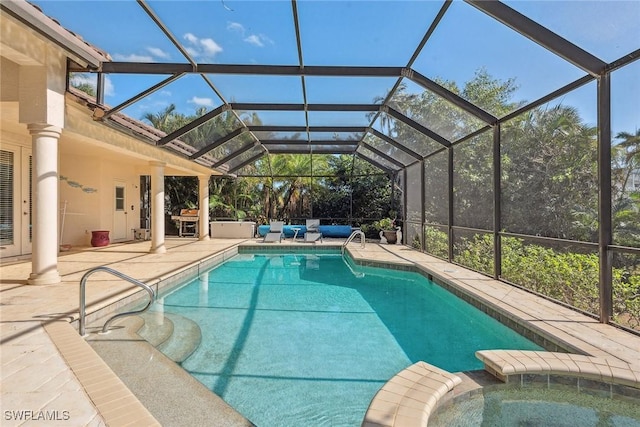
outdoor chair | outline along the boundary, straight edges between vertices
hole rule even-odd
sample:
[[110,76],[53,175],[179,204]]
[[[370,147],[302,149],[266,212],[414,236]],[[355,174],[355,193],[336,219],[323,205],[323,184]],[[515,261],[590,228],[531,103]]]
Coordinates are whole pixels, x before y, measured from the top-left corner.
[[317,219],[306,219],[306,223],[305,242],[317,242],[318,240],[323,241],[323,237],[321,232],[319,231],[320,221]]
[[277,242],[275,241],[281,242],[284,235],[283,231],[284,227],[284,221],[270,221],[270,228],[268,232],[264,236],[263,242]]

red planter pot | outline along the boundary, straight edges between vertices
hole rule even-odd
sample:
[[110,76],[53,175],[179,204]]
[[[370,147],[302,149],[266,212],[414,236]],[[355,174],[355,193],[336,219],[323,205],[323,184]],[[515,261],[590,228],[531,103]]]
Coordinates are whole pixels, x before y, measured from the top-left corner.
[[92,233],[91,244],[94,247],[101,247],[109,245],[110,241],[109,236],[109,230],[96,230],[91,232]]

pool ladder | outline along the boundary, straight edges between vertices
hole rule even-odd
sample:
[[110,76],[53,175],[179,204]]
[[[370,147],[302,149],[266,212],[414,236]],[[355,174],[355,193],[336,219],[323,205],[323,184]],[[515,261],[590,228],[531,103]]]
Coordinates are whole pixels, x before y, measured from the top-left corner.
[[91,269],[86,273],[83,276],[80,282],[79,321],[79,332],[82,337],[86,336],[85,332],[86,320],[86,300],[85,295],[86,283],[89,276],[99,271],[104,271],[144,289],[148,292],[150,298],[147,304],[143,309],[139,310],[121,313],[115,315],[107,320],[103,326],[102,333],[106,333],[108,329],[109,324],[116,319],[119,318],[144,312],[149,308],[156,298],[156,294],[154,290],[144,283],[122,273],[108,267],[100,266]]
[[359,229],[355,229],[344,243],[341,248],[341,252],[344,256],[344,251],[346,247],[355,237],[359,235],[360,237],[361,244],[361,248],[365,248],[365,234],[358,228]]

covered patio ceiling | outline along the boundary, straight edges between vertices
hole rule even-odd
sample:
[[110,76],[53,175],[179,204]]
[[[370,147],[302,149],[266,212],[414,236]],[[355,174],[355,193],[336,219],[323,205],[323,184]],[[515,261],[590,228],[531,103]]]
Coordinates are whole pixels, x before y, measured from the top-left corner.
[[[32,2],[67,28],[110,53],[115,60],[85,67],[70,63],[69,72],[95,75],[96,98],[95,119],[107,122],[122,114],[138,119],[147,112],[186,100],[201,111],[175,130],[151,143],[227,174],[243,175],[243,168],[270,154],[351,154],[391,174],[588,83],[640,57],[635,36],[639,36],[633,2],[610,2],[607,15],[599,14],[600,2],[504,2],[479,0],[406,2],[328,2],[296,0],[275,2],[227,1],[172,2],[140,1],[73,2],[73,15],[62,11],[56,2]],[[481,68],[500,79],[517,78],[520,88],[514,96],[512,111],[492,111],[491,105],[474,104],[462,90],[451,89],[450,81],[461,87]],[[464,128],[447,134],[438,123],[404,114],[401,102],[400,92],[429,95],[447,103],[466,118]],[[598,42],[583,37],[581,26],[588,28],[613,26],[617,29],[605,50]],[[229,128],[214,138],[209,134],[193,137],[198,129],[215,120],[227,123]],[[404,126],[417,136],[410,141],[398,138],[392,129]],[[573,11],[575,22],[559,26],[556,17]],[[22,12],[8,1],[1,6],[18,17]],[[113,86],[118,87],[118,95],[113,97]]]

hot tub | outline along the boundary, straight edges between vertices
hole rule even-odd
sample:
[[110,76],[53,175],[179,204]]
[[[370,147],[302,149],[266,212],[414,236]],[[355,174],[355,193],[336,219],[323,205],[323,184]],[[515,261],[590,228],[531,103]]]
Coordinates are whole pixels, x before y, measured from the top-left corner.
[[603,425],[624,427],[640,426],[639,399],[631,395],[620,395],[614,392],[606,392],[602,387],[580,389],[574,386],[556,383],[547,385],[528,386],[499,386],[485,387],[481,392],[458,397],[455,404],[443,408],[429,419],[429,426],[442,426],[463,425],[471,427],[478,426],[525,426],[595,427]]

